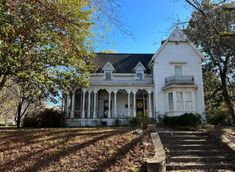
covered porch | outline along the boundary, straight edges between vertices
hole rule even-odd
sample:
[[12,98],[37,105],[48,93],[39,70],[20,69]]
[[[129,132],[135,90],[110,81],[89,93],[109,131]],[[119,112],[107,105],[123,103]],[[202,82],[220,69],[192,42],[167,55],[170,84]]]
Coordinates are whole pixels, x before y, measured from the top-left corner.
[[128,125],[129,118],[135,117],[139,114],[147,115],[151,118],[153,118],[153,93],[152,95],[153,90],[152,87],[116,87],[112,87],[99,87],[79,88],[72,92],[63,99],[63,109],[66,113],[67,123],[70,126],[101,126],[124,125]]

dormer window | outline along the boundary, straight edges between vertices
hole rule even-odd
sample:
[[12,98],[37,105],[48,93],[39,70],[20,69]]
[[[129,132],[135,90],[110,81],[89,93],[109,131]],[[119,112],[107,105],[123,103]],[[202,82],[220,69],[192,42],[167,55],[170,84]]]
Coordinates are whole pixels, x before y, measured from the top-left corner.
[[110,62],[107,62],[102,69],[104,72],[104,79],[107,80],[112,80],[112,75],[114,70],[115,70],[113,66]]
[[112,71],[111,70],[108,70],[104,71],[105,76],[105,80],[111,80],[112,78]]
[[146,70],[142,63],[140,62],[135,66],[134,70],[136,74],[135,76],[136,80],[143,80],[144,78],[144,71]]
[[143,71],[136,71],[136,80],[143,80]]

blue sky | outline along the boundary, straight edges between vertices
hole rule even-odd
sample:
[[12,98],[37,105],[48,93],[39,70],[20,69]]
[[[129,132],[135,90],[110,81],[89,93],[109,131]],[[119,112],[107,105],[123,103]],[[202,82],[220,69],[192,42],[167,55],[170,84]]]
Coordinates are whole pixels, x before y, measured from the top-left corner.
[[133,35],[134,39],[131,38],[125,35],[118,30],[114,28],[106,35],[107,39],[100,43],[96,45],[96,51],[109,50],[113,50],[119,53],[154,53],[160,45],[161,41],[167,37],[172,30],[174,23],[178,20],[185,22],[191,17],[192,9],[182,0],[121,0],[125,3],[121,9],[121,14],[124,19],[122,22],[128,29]]

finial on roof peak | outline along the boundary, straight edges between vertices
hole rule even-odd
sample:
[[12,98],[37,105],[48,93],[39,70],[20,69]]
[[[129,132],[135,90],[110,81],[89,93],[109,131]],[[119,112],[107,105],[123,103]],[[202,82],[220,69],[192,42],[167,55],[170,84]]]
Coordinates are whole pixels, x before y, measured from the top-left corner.
[[186,36],[178,25],[174,28],[174,29],[173,31],[168,38],[168,41],[173,42],[183,42],[188,41],[188,40],[187,36]]

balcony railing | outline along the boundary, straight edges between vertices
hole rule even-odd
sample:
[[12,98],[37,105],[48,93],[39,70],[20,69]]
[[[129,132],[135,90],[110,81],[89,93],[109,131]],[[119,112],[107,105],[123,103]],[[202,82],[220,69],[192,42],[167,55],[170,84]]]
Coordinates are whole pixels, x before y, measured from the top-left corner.
[[165,86],[174,85],[182,85],[180,84],[185,85],[189,85],[194,84],[194,77],[192,76],[169,76],[171,77],[167,77],[165,80]]

